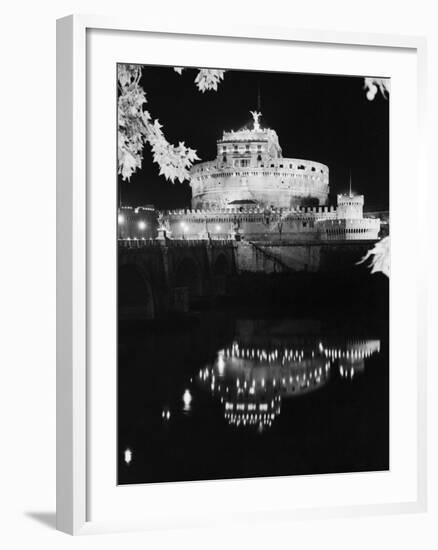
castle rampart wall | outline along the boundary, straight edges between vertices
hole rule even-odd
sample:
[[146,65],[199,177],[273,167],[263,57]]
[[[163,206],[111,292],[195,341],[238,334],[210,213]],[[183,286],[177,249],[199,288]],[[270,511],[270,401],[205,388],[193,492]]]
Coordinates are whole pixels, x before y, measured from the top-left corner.
[[252,200],[264,207],[270,206],[287,208],[301,205],[306,201],[314,201],[320,205],[325,205],[328,199],[329,187],[329,174],[328,167],[320,163],[298,159],[284,158],[269,159],[268,161],[256,161],[252,158],[234,160],[235,166],[229,162],[209,161],[194,166],[191,170],[192,204],[193,208],[221,207],[238,200]]
[[380,220],[369,218],[364,218],[360,219],[345,219],[323,220],[318,222],[318,229],[321,240],[358,240],[362,239],[366,240],[373,239],[377,239],[380,229]]
[[180,210],[167,213],[166,217],[173,238],[195,238],[199,239],[206,238],[220,239],[233,238],[240,235],[244,235],[246,239],[269,240],[276,240],[283,238],[298,240],[314,240],[318,238],[318,232],[315,224],[318,219],[332,219],[336,217],[336,210],[332,207],[313,207],[311,208],[299,208],[292,210],[283,210],[267,211],[259,209],[251,209],[242,211],[238,209],[198,210]]
[[[317,207],[299,207],[291,209],[229,208],[197,210],[184,209],[162,212],[170,238],[185,240],[204,240],[208,239],[223,240],[242,238],[249,240],[264,240],[268,241],[285,240],[294,241],[358,240],[377,239],[380,227],[380,219],[370,218],[339,219],[339,210],[334,207],[321,206]],[[119,238],[143,241],[157,237],[157,222],[154,210],[125,208],[119,209]]]

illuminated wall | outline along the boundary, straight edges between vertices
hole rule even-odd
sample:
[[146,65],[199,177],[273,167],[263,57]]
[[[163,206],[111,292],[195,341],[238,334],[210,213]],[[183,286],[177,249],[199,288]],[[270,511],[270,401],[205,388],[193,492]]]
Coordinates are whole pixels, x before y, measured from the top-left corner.
[[118,236],[119,239],[152,239],[157,237],[157,215],[153,206],[149,205],[147,206],[134,208],[132,207],[120,207],[118,210],[118,220],[117,218]]

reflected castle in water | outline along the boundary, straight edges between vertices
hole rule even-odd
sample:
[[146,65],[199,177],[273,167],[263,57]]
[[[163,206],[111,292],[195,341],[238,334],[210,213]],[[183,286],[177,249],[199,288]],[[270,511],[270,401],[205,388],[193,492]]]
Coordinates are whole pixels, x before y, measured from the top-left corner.
[[304,395],[319,389],[328,382],[335,368],[338,376],[345,380],[353,380],[356,375],[364,372],[366,359],[380,352],[380,340],[347,339],[343,342],[317,337],[306,337],[292,336],[285,340],[276,342],[274,337],[255,346],[250,340],[245,338],[245,322],[241,321],[237,328],[241,338],[236,339],[231,345],[218,351],[215,362],[199,371],[198,377],[202,387],[208,387],[213,395],[220,398],[224,415],[229,424],[241,427],[249,427],[254,426],[261,430],[271,426],[276,417],[280,414],[282,400]]

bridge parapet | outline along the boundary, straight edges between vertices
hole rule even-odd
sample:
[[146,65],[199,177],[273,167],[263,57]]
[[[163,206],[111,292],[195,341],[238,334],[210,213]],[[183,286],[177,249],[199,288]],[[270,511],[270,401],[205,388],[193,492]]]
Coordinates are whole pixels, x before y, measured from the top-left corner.
[[162,241],[154,239],[148,239],[129,238],[125,239],[118,239],[118,245],[122,248],[132,249],[143,248],[161,248],[164,246],[171,248],[175,248],[180,247],[184,248],[203,247],[207,246],[217,248],[231,248],[235,246],[235,241],[231,239],[167,239],[164,245]]

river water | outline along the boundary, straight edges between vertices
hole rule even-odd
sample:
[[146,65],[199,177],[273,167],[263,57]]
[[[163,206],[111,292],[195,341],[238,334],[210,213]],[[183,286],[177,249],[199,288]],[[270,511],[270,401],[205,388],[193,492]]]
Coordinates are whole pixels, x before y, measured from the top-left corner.
[[389,371],[387,325],[377,319],[369,319],[365,322],[347,318],[304,319],[279,315],[267,318],[256,313],[204,312],[174,323],[143,323],[123,325],[119,329],[118,420],[118,480],[120,484],[305,474],[384,470],[389,468]]

